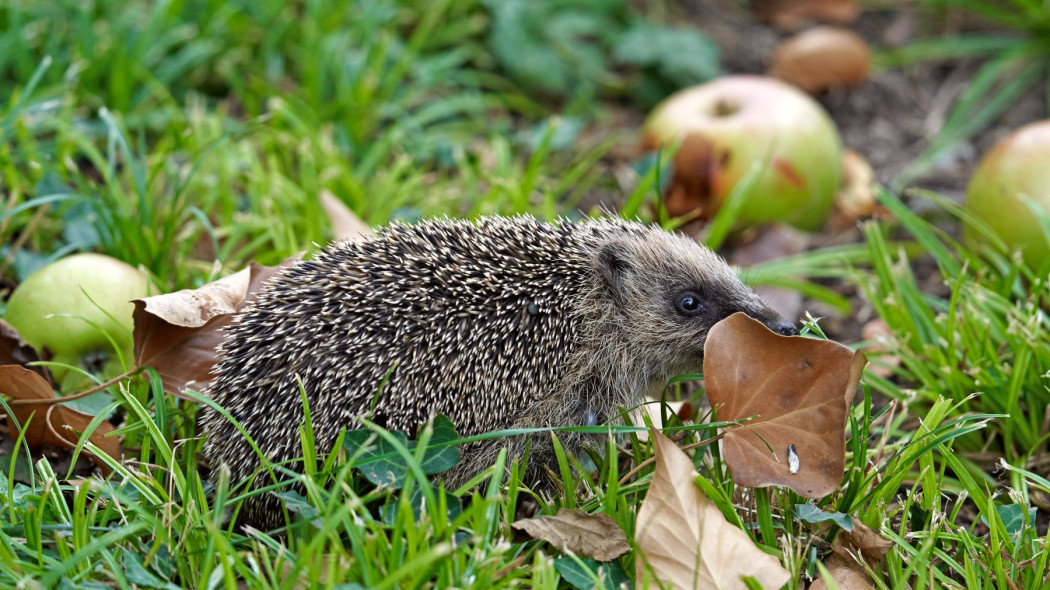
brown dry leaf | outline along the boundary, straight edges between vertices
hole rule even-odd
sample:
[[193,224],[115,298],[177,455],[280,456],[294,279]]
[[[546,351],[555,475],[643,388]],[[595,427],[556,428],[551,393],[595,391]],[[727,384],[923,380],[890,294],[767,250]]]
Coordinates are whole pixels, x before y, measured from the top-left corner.
[[[71,449],[75,447],[81,434],[95,417],[58,404],[45,404],[28,404],[11,406],[12,415],[8,413],[8,421],[12,436],[16,433],[13,419],[25,430],[25,440],[29,447],[54,446]],[[8,395],[14,400],[54,400],[52,387],[38,374],[28,369],[15,365],[0,366],[0,394]],[[102,421],[90,437],[90,441],[103,450],[109,456],[119,460],[121,456],[119,438],[104,436],[114,430],[109,421]],[[109,471],[104,463],[92,453],[84,451],[103,471]]]
[[[869,582],[868,577],[864,574],[846,567],[835,567],[828,568],[828,572],[839,590],[873,590],[874,588]],[[809,590],[828,590],[828,586],[825,582],[823,578],[818,578],[809,586]]]
[[794,30],[810,22],[821,21],[843,23],[853,22],[857,17],[860,11],[856,0],[752,0],[751,4],[753,13],[758,21],[770,23],[783,30]]
[[625,534],[616,521],[604,513],[592,514],[578,510],[561,508],[554,516],[541,516],[518,520],[512,524],[512,528],[527,534],[532,538],[546,541],[564,553],[569,553],[602,561],[611,561],[630,551],[630,546]]
[[663,583],[675,588],[718,588],[724,590],[743,590],[747,587],[740,576],[753,576],[764,588],[780,588],[790,579],[790,573],[782,567],[778,559],[756,547],[747,534],[727,521],[714,503],[708,500],[694,481],[696,474],[691,460],[675,443],[654,429],[651,434],[654,441],[656,466],[651,485],[637,516],[635,540],[638,549],[636,567],[639,586],[651,574]]
[[47,381],[51,382],[50,374],[45,367],[40,366],[28,367],[29,363],[43,360],[37,350],[25,342],[16,329],[5,321],[0,318],[0,365],[20,365],[37,373]]
[[705,208],[707,201],[702,195],[691,187],[687,187],[683,183],[675,182],[668,189],[663,202],[670,217],[681,217],[696,214],[697,217],[704,218],[709,217],[711,212]]
[[845,460],[845,428],[849,405],[856,391],[866,359],[863,355],[835,342],[775,334],[761,323],[740,312],[716,323],[709,333],[705,346],[704,371],[707,394],[712,406],[718,407],[718,420],[737,421],[758,415],[755,419],[726,429],[723,441],[725,459],[737,484],[749,487],[784,485],[806,498],[821,498],[837,488],[843,475]]
[[[864,568],[865,564],[874,568],[893,547],[894,543],[884,538],[855,518],[853,531],[839,531],[832,545],[832,554],[827,558],[826,565],[830,575],[840,590],[867,590],[874,588]],[[822,579],[818,579],[810,588],[827,590],[827,586]]]
[[210,372],[217,359],[216,347],[226,338],[221,329],[232,321],[234,314],[251,300],[264,281],[275,274],[290,262],[274,267],[266,267],[253,262],[247,269],[194,290],[187,290],[135,300],[134,320],[134,348],[136,364],[153,366],[159,373],[166,392],[181,398],[193,400],[181,392],[188,388],[203,390],[211,380]]
[[832,88],[856,86],[868,78],[872,53],[863,38],[852,31],[843,28],[823,26],[810,29],[781,42],[775,50],[768,73],[814,95]]
[[320,201],[328,216],[330,221],[335,240],[361,241],[374,237],[376,233],[337,197],[327,190],[322,190],[320,194]]
[[853,567],[862,567],[857,558],[858,556],[870,566],[874,567],[894,546],[894,542],[884,537],[855,518],[853,531],[842,530],[838,532],[832,545],[832,555],[828,560],[828,566],[847,565]]

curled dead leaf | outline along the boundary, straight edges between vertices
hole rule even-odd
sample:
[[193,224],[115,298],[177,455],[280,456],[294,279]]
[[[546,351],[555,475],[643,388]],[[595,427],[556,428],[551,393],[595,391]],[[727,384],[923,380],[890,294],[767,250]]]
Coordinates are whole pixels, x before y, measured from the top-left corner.
[[673,183],[668,189],[664,201],[668,214],[673,217],[697,217],[704,218],[709,217],[711,212],[705,206],[708,200],[704,198],[701,193],[691,190],[680,183]]
[[753,13],[760,22],[770,23],[781,29],[792,30],[811,22],[826,22],[849,23],[856,19],[860,11],[858,4],[855,0],[752,0],[751,4]]
[[37,350],[26,343],[16,329],[4,320],[0,319],[0,365],[18,365],[34,371],[50,383],[51,382],[50,373],[43,366],[26,366],[30,363],[43,360]]
[[[8,415],[8,422],[12,435],[17,434],[15,422],[24,430],[24,438],[28,446],[33,449],[43,446],[53,446],[71,449],[75,448],[81,433],[85,432],[89,424],[95,417],[58,404],[50,403],[33,404],[28,403],[23,405],[11,405],[11,411]],[[38,400],[51,402],[54,398],[52,387],[38,374],[28,369],[15,365],[0,366],[0,394],[8,395],[14,400]],[[106,437],[114,428],[108,421],[102,421],[88,439],[112,458],[121,459],[120,442],[117,437]],[[107,466],[93,453],[85,451],[92,460],[104,471],[108,472]]]
[[863,567],[861,560],[869,566],[875,567],[894,546],[894,542],[883,537],[877,532],[854,518],[854,527],[852,531],[839,530],[832,545],[832,555],[828,561],[828,566],[847,565],[854,567]]
[[200,328],[215,316],[233,313],[247,295],[251,274],[251,268],[246,268],[238,272],[193,290],[186,289],[172,293],[158,295],[141,299],[143,310],[150,315],[160,319],[173,326]]
[[546,541],[564,553],[569,553],[602,561],[610,561],[619,557],[631,549],[625,534],[616,521],[604,513],[592,514],[578,510],[561,508],[554,516],[545,515],[516,521],[511,526],[516,530],[523,531],[533,538]]
[[210,372],[217,359],[216,347],[226,338],[221,329],[232,321],[234,314],[250,302],[262,284],[290,262],[274,267],[267,267],[253,262],[248,268],[195,290],[187,290],[134,300],[134,352],[137,365],[154,367],[160,376],[166,392],[184,399],[193,399],[181,393],[189,387],[200,392],[211,380]]
[[844,473],[845,457],[845,428],[849,406],[867,361],[864,355],[837,343],[796,336],[790,337],[775,334],[764,325],[742,313],[736,313],[716,324],[709,333],[705,346],[704,364],[705,386],[712,406],[717,407],[719,420],[738,421],[758,417],[726,429],[723,441],[725,460],[737,484],[749,487],[784,485],[806,498],[821,498],[837,488]]
[[708,500],[694,481],[696,475],[692,460],[669,439],[654,429],[650,434],[654,442],[656,467],[650,487],[638,513],[635,530],[635,540],[638,550],[636,560],[636,577],[639,588],[654,577],[667,586],[677,588],[718,588],[726,590],[743,590],[748,587],[740,576],[751,576],[766,588],[780,588],[789,580],[790,574],[776,558],[759,549],[745,532],[727,521],[714,503]]
[[[828,569],[828,573],[830,577],[835,583],[838,590],[873,590],[874,588],[870,583],[866,575],[846,567],[833,567]],[[823,578],[818,578],[809,586],[809,590],[828,590],[829,587]]]
[[375,232],[339,199],[333,193],[323,189],[320,194],[320,201],[329,218],[333,233],[334,239],[356,241],[369,239],[375,236]]
[[769,70],[769,75],[782,79],[810,93],[818,93],[833,88],[855,86],[868,78],[872,53],[863,38],[848,29],[824,26],[810,29],[783,41],[775,50]]
[[[894,543],[880,535],[855,518],[853,531],[839,530],[832,545],[832,553],[825,563],[831,578],[840,590],[868,590],[874,587],[865,570],[865,566],[875,568],[882,559],[893,547]],[[811,589],[828,589],[823,579],[818,579],[811,585]]]

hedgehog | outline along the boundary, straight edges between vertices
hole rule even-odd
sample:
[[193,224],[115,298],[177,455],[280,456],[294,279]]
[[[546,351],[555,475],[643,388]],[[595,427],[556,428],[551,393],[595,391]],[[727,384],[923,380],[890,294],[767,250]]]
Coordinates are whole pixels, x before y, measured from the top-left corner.
[[[796,326],[767,307],[718,255],[688,238],[635,222],[613,219],[552,223],[519,217],[483,217],[475,221],[436,219],[412,225],[395,223],[367,242],[337,242],[271,277],[229,327],[207,394],[241,424],[269,460],[302,472],[299,427],[304,421],[300,382],[308,401],[318,454],[328,453],[342,429],[357,427],[359,418],[412,435],[433,416],[447,415],[464,437],[498,430],[604,424],[663,388],[672,376],[701,370],[706,334],[717,321],[741,311],[781,334],[797,334]],[[495,462],[501,448],[511,457],[528,457],[523,480],[535,489],[553,489],[549,475],[556,462],[550,432],[469,443],[461,451],[461,461],[443,476],[449,486],[459,486]],[[200,424],[205,437],[203,455],[213,467],[227,466],[235,483],[257,474],[262,463],[237,427],[212,408],[204,408]],[[258,528],[274,528],[284,523],[280,501],[270,493],[247,498],[238,522]],[[567,452],[578,454],[590,435],[559,431],[558,438]],[[274,483],[268,472],[255,476],[255,489]]]

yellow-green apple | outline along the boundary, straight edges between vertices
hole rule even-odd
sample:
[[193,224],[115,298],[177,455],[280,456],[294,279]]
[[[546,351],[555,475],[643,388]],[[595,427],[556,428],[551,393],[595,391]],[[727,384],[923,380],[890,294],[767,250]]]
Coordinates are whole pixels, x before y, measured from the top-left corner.
[[[967,188],[965,207],[988,225],[1007,245],[1021,249],[1025,261],[1031,268],[1038,268],[1050,255],[1050,245],[1041,230],[1038,219],[1025,201],[1029,200],[1044,212],[1050,216],[1050,119],[1021,127],[997,143],[983,158],[971,178]],[[982,241],[978,232],[966,225],[963,236],[969,245],[976,246]]]
[[717,211],[734,188],[756,163],[761,172],[740,211],[737,222],[742,226],[771,221],[783,221],[810,232],[821,228],[832,206],[842,178],[842,147],[837,128],[823,108],[809,96],[787,83],[765,76],[739,75],[725,77],[675,93],[655,108],[644,126],[643,147],[649,150],[681,143],[674,157],[674,176],[664,200],[672,216],[695,212],[707,218]]
[[[14,290],[7,303],[5,320],[14,327],[28,344],[53,356],[52,361],[98,370],[106,377],[116,376],[122,369],[120,354],[126,363],[132,363],[132,313],[135,306],[129,301],[147,296],[147,278],[142,272],[120,260],[100,254],[84,253],[65,257],[33,273]],[[85,383],[76,372],[52,366],[52,372],[66,390]]]

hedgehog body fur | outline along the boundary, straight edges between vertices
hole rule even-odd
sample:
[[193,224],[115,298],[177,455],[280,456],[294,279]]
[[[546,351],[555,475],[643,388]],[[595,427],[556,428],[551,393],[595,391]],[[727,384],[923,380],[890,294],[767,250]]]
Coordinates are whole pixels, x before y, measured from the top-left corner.
[[[764,305],[719,256],[687,238],[633,222],[605,220],[551,224],[523,216],[482,218],[476,221],[429,220],[415,225],[395,224],[365,242],[338,242],[270,278],[229,329],[208,395],[239,422],[273,463],[302,457],[299,429],[304,420],[298,378],[306,392],[318,454],[329,453],[340,431],[364,416],[389,429],[413,434],[433,416],[445,414],[465,437],[499,429],[602,424],[618,416],[619,408],[632,408],[676,374],[699,371],[708,328],[739,310],[786,334],[795,328]],[[530,452],[525,482],[543,488],[548,467],[556,464],[549,434],[476,442],[465,447],[460,463],[444,476],[449,485],[460,485],[493,463],[503,447],[511,458]],[[227,464],[235,484],[253,475],[261,466],[255,451],[230,422],[211,408],[202,410],[203,453],[217,474],[219,465]],[[268,494],[247,499],[239,521],[264,529],[284,524],[278,499]],[[588,436],[564,431],[558,437],[568,452],[578,452]],[[256,489],[273,482],[265,472],[254,479]],[[289,467],[301,471],[301,461]]]

